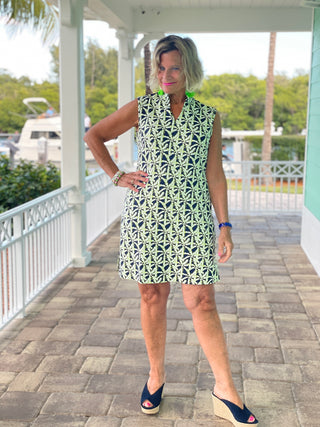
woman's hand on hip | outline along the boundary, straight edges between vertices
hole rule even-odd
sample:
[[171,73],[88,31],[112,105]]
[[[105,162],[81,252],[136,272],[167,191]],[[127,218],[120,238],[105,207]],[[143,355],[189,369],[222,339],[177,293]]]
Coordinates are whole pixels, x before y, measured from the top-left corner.
[[139,192],[139,188],[136,188],[137,186],[143,188],[145,187],[147,182],[148,182],[148,174],[143,171],[139,171],[127,173],[121,176],[119,180],[117,185],[121,187],[126,187],[130,189],[135,192]]
[[222,227],[220,231],[220,234],[218,240],[218,256],[220,257],[219,261],[220,263],[224,263],[231,257],[233,248],[234,246],[232,240],[230,227]]

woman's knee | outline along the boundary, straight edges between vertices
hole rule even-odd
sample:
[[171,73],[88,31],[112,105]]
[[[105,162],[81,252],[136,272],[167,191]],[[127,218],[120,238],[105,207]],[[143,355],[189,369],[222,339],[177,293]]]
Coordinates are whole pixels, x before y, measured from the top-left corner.
[[167,301],[170,291],[170,285],[166,283],[161,284],[139,284],[140,294],[141,292],[141,298],[142,302],[148,305],[166,305]]
[[184,302],[187,309],[191,312],[196,310],[207,311],[214,311],[218,308],[216,308],[215,296],[213,288],[208,285],[202,285],[207,287],[205,288],[198,289],[198,285],[185,285],[188,286],[192,286],[192,288],[187,289],[184,293]]

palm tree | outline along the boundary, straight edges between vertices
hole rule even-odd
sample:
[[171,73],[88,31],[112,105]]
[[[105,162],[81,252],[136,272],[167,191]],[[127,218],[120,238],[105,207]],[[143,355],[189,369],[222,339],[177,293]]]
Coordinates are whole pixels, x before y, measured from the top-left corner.
[[0,0],[0,15],[6,18],[7,29],[11,35],[15,35],[24,28],[28,26],[37,31],[41,31],[41,37],[43,41],[48,43],[53,41],[57,37],[58,31],[58,7],[48,0]]
[[144,62],[145,78],[146,90],[146,94],[150,94],[153,92],[152,91],[149,85],[149,81],[151,70],[151,56],[150,43],[147,43],[144,47]]
[[[262,161],[271,161],[272,142],[271,133],[273,113],[273,105],[274,83],[274,64],[275,56],[276,36],[276,32],[271,32],[270,35],[269,53],[268,64],[268,70],[266,82],[266,93],[265,108],[264,129],[264,133],[262,145]],[[265,177],[265,184],[270,186],[271,182],[271,177]],[[266,167],[265,172],[266,175],[270,175],[270,169]]]

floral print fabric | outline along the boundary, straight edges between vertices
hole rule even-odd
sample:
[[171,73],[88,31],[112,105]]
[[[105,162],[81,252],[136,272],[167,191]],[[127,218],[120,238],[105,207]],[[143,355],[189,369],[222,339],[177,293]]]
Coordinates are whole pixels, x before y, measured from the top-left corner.
[[215,258],[215,234],[210,197],[206,176],[206,168],[209,144],[216,110],[202,104],[193,98],[187,98],[179,117],[175,119],[171,111],[169,96],[155,93],[138,98],[139,126],[136,137],[138,149],[137,170],[147,171],[149,180],[145,188],[140,188],[138,193],[128,190],[121,222],[119,273],[122,278],[135,280],[141,283],[181,282],[187,284],[211,284],[220,279]]

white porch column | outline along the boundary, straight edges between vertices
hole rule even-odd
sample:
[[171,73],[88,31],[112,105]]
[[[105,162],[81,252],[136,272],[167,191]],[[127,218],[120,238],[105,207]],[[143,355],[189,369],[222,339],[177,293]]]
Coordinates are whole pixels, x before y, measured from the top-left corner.
[[[134,55],[133,42],[136,35],[129,34],[124,30],[119,30],[116,34],[119,40],[118,67],[118,108],[133,100],[135,95],[134,64]],[[132,129],[119,137],[119,144],[118,148],[119,156],[119,163],[126,162],[131,164],[133,160],[133,152],[134,130]]]
[[83,43],[83,8],[86,2],[85,0],[59,0],[60,18],[60,105],[62,133],[62,163],[61,168],[62,186],[72,185],[77,187],[70,200],[74,207],[72,218],[72,253],[73,265],[77,267],[87,266],[91,259],[91,253],[86,250],[86,216],[85,193],[85,164],[83,135],[84,131],[84,106],[85,102],[84,89],[84,66]]

